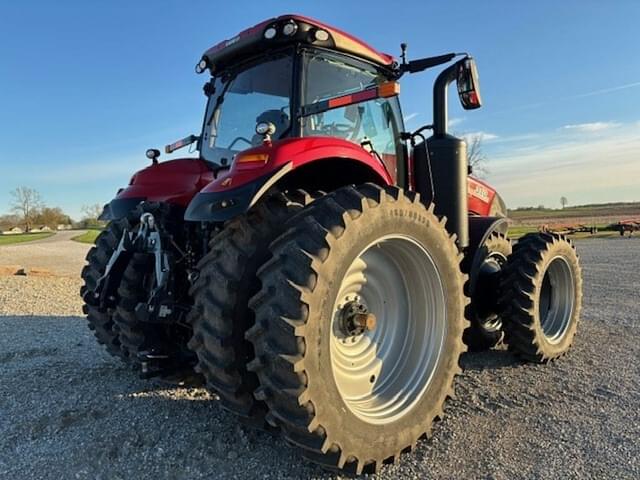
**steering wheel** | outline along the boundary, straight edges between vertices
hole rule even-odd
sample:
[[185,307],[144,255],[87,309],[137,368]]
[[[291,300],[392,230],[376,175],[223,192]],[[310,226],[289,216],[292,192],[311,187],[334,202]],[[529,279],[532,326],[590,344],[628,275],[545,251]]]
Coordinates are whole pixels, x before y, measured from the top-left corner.
[[342,123],[332,123],[327,125],[323,129],[327,134],[332,135],[336,135],[344,138],[348,138],[353,133],[355,129],[353,125]]
[[244,137],[240,136],[238,137],[236,137],[229,145],[226,149],[231,150],[235,143],[239,141],[243,141],[250,145],[251,146],[253,146],[253,143],[249,140]]

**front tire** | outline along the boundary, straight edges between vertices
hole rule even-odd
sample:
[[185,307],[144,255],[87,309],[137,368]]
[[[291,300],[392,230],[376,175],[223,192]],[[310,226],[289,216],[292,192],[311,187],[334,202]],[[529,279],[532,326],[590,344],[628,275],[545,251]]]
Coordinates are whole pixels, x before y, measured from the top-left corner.
[[263,287],[250,303],[256,315],[255,325],[245,334],[255,347],[256,359],[251,363],[261,383],[254,396],[268,404],[271,419],[281,426],[287,440],[303,448],[307,457],[327,467],[354,472],[377,471],[383,463],[394,461],[402,452],[413,448],[420,437],[429,434],[433,420],[443,415],[444,401],[453,394],[453,377],[460,372],[458,360],[465,349],[461,337],[467,323],[464,319],[465,298],[458,250],[440,220],[416,196],[393,187],[385,189],[369,184],[359,187],[343,187],[308,206],[290,222],[290,229],[270,246],[274,257],[258,271]]
[[503,295],[501,301],[504,309],[505,329],[505,340],[510,350],[526,360],[542,364],[557,359],[568,351],[574,339],[580,316],[582,297],[582,279],[578,256],[572,243],[564,236],[553,233],[531,233],[521,238],[515,246],[504,273],[502,284]]

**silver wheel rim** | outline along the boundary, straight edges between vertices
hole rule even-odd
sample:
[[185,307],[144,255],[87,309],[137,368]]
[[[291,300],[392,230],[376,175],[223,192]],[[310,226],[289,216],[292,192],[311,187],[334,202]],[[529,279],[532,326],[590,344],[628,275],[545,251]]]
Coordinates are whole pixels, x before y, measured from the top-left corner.
[[573,273],[566,259],[561,256],[555,256],[548,264],[541,286],[539,308],[539,316],[544,336],[551,343],[557,343],[562,340],[569,326],[573,312],[575,295]]
[[[341,282],[334,306],[330,346],[332,372],[339,392],[345,404],[360,419],[373,424],[385,424],[396,420],[411,410],[424,394],[432,379],[442,352],[447,330],[446,301],[443,285],[435,263],[427,251],[411,238],[399,235],[390,235],[377,240],[362,251],[351,264]],[[341,327],[341,311],[346,304],[355,301],[363,305],[376,317],[376,327],[357,335],[347,336]]]

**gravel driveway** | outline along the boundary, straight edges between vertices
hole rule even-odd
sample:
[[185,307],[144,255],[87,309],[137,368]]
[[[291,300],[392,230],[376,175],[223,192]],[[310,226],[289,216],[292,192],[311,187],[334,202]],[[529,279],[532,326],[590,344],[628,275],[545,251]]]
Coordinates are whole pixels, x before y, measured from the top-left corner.
[[[178,389],[136,379],[133,373],[97,347],[81,316],[78,279],[64,278],[0,277],[0,478],[50,478],[107,479],[150,478],[336,478],[305,461],[279,438],[245,429],[217,405],[215,398],[203,389]],[[378,478],[485,478],[489,479],[640,478],[640,319],[637,294],[640,289],[640,238],[581,241],[578,246],[584,267],[585,295],[583,317],[576,344],[568,356],[549,366],[522,365],[504,350],[464,355],[464,374],[458,378],[457,399],[448,404],[446,419],[436,426],[433,439],[421,442],[415,452],[403,456],[400,465],[385,467]]]
[[84,264],[84,258],[91,245],[72,241],[70,239],[85,232],[77,231],[62,231],[44,239],[0,247],[0,265],[17,265],[28,268],[42,268],[50,271],[59,276],[78,277]]

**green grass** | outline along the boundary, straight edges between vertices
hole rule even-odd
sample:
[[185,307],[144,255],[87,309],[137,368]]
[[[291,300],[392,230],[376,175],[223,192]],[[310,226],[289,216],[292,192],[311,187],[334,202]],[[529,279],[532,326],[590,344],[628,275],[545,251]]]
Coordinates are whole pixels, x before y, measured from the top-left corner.
[[74,237],[72,237],[72,240],[82,243],[91,244],[95,244],[96,239],[101,232],[101,230],[93,229],[87,231],[84,233]]
[[28,242],[41,239],[49,237],[55,234],[52,232],[39,232],[37,233],[9,234],[5,235],[0,235],[0,246],[5,245]]
[[537,226],[526,226],[518,225],[516,226],[510,226],[508,230],[508,237],[512,239],[516,239],[528,233],[539,231]]

